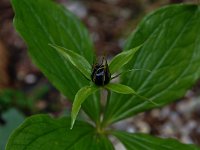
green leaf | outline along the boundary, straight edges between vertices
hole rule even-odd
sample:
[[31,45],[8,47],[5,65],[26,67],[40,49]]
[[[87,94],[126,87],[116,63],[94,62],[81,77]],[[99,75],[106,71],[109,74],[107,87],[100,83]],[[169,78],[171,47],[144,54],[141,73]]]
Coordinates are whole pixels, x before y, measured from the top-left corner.
[[133,89],[128,86],[120,84],[114,83],[110,83],[106,85],[103,87],[107,88],[107,89],[117,93],[126,94],[136,94],[136,93]]
[[5,124],[3,125],[0,124],[0,149],[4,150],[7,142],[8,140],[8,138],[12,131],[24,120],[24,116],[15,109],[9,109],[8,111],[2,114],[2,118],[5,120]]
[[71,129],[72,129],[75,122],[77,116],[82,104],[86,99],[88,96],[95,92],[99,89],[97,86],[93,85],[89,86],[86,86],[80,89],[75,96],[75,99],[72,106],[71,119],[72,119],[71,124]]
[[[82,87],[89,84],[88,80],[68,61],[61,56],[60,53],[53,48],[47,44],[59,45],[66,48],[72,50],[82,56],[92,65],[94,54],[93,47],[87,31],[81,22],[72,14],[62,6],[55,3],[51,0],[12,0],[12,5],[15,12],[14,25],[16,29],[23,38],[28,46],[30,56],[31,56],[33,61],[57,89],[59,89],[69,100],[73,100],[78,90]],[[87,102],[83,106],[83,108],[90,118],[96,121],[98,121],[100,117],[99,102],[99,92],[89,97]]]
[[87,123],[79,121],[78,120],[76,124],[73,129],[74,130],[70,130],[70,118],[64,117],[60,119],[53,119],[46,115],[37,115],[27,118],[24,123],[14,131],[10,137],[5,150],[24,150],[22,149],[31,150],[81,150],[112,150],[114,149],[111,143],[108,138],[104,135],[98,135],[93,127]]
[[[126,45],[125,49],[129,49],[138,45],[143,44],[143,46],[137,54],[126,66],[124,70],[130,70],[134,68],[144,68],[152,71],[151,73],[143,71],[137,71],[126,74],[121,77],[122,84],[127,85],[134,89],[138,94],[148,98],[152,101],[156,102],[159,106],[163,106],[183,96],[186,92],[200,77],[200,37],[200,6],[182,4],[180,5],[173,5],[162,8],[152,13],[143,19],[134,33],[130,37]],[[142,101],[135,96],[111,93],[110,101],[107,107],[104,120],[109,124],[134,115],[135,114],[157,107],[146,101]],[[124,103],[125,99],[127,103]]]
[[71,50],[66,49],[62,47],[50,44],[49,45],[57,50],[62,56],[76,67],[89,81],[91,79],[90,75],[91,77],[91,66],[87,60],[82,56],[76,53]]
[[137,92],[136,92],[130,87],[125,85],[113,83],[110,83],[106,85],[105,88],[107,88],[107,89],[117,93],[124,94],[131,94],[135,95],[143,100],[149,101],[150,102],[154,105],[158,105],[156,103],[152,101],[147,98],[137,94]]
[[138,46],[127,51],[122,52],[117,55],[113,58],[109,64],[109,69],[111,73],[112,74],[119,70],[120,69],[132,59],[134,55],[141,47],[141,46],[142,45]]
[[200,148],[196,147],[195,145],[187,144],[183,144],[178,141],[174,139],[164,139],[156,137],[151,136],[146,134],[142,134],[136,133],[134,134],[120,131],[116,131],[112,133],[123,143],[127,150],[179,150],[177,149],[184,150],[200,150]]

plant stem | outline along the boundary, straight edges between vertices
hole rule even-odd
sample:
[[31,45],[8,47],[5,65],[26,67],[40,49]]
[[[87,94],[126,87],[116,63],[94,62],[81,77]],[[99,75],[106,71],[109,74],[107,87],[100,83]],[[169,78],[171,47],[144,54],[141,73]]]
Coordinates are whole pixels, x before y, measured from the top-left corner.
[[107,124],[105,120],[105,112],[107,111],[108,107],[108,106],[110,102],[111,91],[109,90],[105,90],[107,91],[107,95],[106,104],[103,111],[103,118],[101,122],[101,128],[106,128],[107,126]]

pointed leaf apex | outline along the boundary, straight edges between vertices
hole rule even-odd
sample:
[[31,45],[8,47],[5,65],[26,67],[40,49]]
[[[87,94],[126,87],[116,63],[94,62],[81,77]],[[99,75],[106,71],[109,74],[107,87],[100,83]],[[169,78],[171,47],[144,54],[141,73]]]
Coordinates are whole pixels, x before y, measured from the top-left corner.
[[71,123],[70,130],[72,130],[75,122],[74,118],[73,120],[72,118]]

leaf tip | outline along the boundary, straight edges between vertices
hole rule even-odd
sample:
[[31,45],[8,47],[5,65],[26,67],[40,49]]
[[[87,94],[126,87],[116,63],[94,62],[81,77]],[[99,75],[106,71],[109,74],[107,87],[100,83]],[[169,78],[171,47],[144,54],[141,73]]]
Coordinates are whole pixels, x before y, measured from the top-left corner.
[[75,122],[74,118],[73,120],[72,118],[71,123],[70,130],[72,130]]

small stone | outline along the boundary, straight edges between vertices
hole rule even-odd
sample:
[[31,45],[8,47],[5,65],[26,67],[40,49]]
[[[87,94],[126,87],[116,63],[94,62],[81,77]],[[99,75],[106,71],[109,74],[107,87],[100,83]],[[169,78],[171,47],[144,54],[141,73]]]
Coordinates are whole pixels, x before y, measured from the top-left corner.
[[177,110],[182,113],[184,113],[184,114],[189,112],[189,107],[190,109],[189,103],[186,101],[181,101],[177,106]]
[[171,110],[170,111],[169,107],[165,107],[157,114],[163,119],[169,117]]
[[87,10],[85,6],[84,7],[83,3],[77,1],[75,2],[68,2],[65,6],[72,12],[76,15],[80,17],[80,18],[84,18],[87,14]]
[[151,112],[152,117],[156,118],[160,117],[161,113],[160,115],[160,109],[153,109]]
[[140,121],[138,122],[137,122],[136,126],[138,127],[140,132],[145,133],[149,133],[150,131],[150,127],[146,122]]
[[184,143],[189,144],[193,144],[193,143],[192,139],[188,136],[185,135],[181,137],[181,141]]
[[115,150],[126,150],[124,146],[119,142],[115,144],[114,143]]
[[186,127],[187,125],[187,130],[191,131],[195,128],[197,127],[197,122],[195,120],[191,120],[187,123]]
[[125,120],[126,121],[121,121],[114,124],[113,125],[114,128],[121,130],[126,130],[127,126],[129,126],[129,123]]
[[27,74],[29,75],[25,76],[25,79],[24,79],[26,83],[31,84],[35,83],[36,81],[36,76],[33,74]]
[[164,136],[168,137],[174,135],[175,131],[173,127],[170,122],[167,122],[166,124],[162,126],[161,130],[161,134],[162,132]]
[[133,126],[128,126],[127,128],[127,132],[131,133],[135,133],[136,132],[136,128]]

